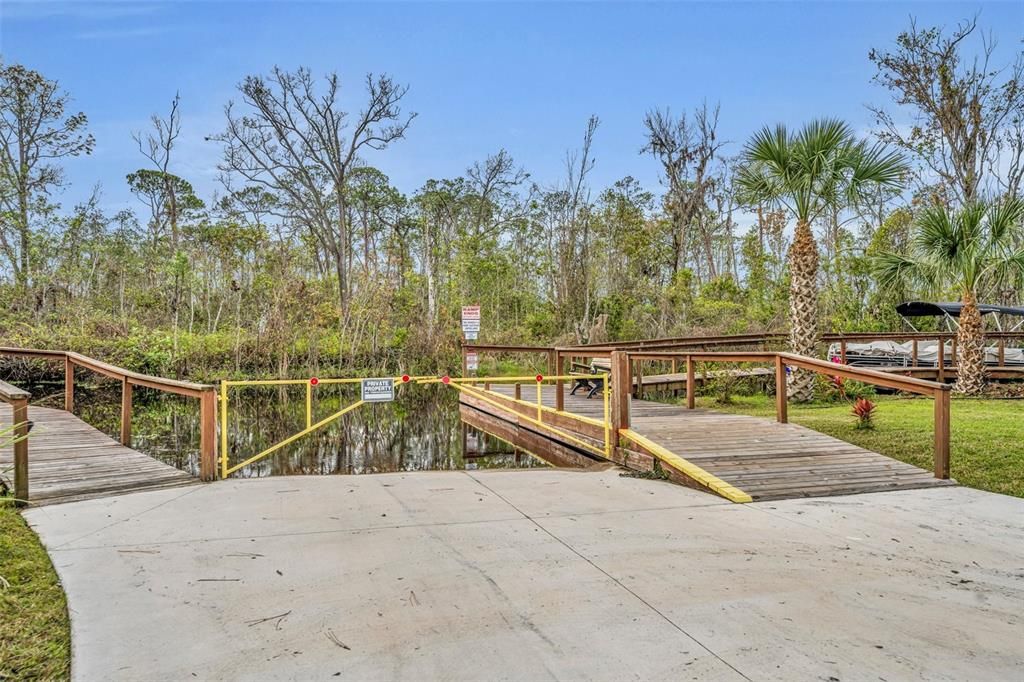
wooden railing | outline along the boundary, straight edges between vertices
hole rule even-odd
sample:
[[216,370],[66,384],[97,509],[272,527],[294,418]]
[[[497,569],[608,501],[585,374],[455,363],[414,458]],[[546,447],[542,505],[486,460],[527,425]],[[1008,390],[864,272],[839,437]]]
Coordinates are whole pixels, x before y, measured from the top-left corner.
[[575,350],[587,352],[598,350],[670,350],[695,347],[728,347],[742,345],[765,345],[784,342],[788,337],[785,333],[765,332],[758,333],[705,336],[667,337],[653,339],[606,342],[566,347],[567,350]]
[[633,352],[617,351],[612,353],[612,382],[611,408],[614,434],[621,428],[629,428],[629,400],[632,383],[630,372],[631,362],[637,360],[663,360],[675,358],[685,364],[687,407],[692,410],[695,406],[696,390],[696,362],[756,363],[773,365],[775,370],[776,418],[781,423],[788,422],[787,368],[792,366],[828,376],[838,376],[894,390],[930,396],[934,398],[934,443],[933,470],[936,478],[948,479],[950,475],[950,385],[859,367],[855,367],[784,352],[716,352],[680,353],[649,351]]
[[[719,348],[753,347],[766,350],[786,339],[784,334],[763,334],[759,333],[705,337],[678,337],[655,339],[643,341],[626,341],[597,345],[568,346],[564,347],[486,344],[467,344],[462,347],[462,375],[468,376],[467,353],[512,354],[538,355],[546,357],[547,374],[558,376],[570,374],[594,359],[609,360],[613,351],[628,351],[632,353],[644,349],[654,352],[683,349],[704,351]],[[642,397],[644,387],[643,380],[644,370],[642,357],[634,354],[629,376],[636,378],[637,397]],[[556,393],[556,409],[564,410],[564,381],[558,381]],[[677,373],[677,355],[671,355],[667,361],[669,373]]]
[[14,496],[17,505],[24,505],[28,499],[28,431],[29,427],[28,416],[28,402],[31,395],[27,392],[0,380],[0,400],[11,405],[13,414],[11,434],[13,454],[14,480]]
[[59,362],[64,363],[64,409],[72,413],[74,405],[75,368],[79,367],[121,382],[121,408],[120,441],[125,446],[131,446],[133,386],[142,386],[165,392],[199,399],[200,405],[200,478],[206,482],[216,479],[216,388],[212,385],[194,383],[153,376],[130,371],[71,351],[61,351],[0,347],[0,356],[5,356]]
[[[731,349],[766,351],[782,351],[787,338],[787,334],[768,332],[764,333],[706,336],[668,337],[644,340],[617,341],[598,344],[556,347],[548,346],[473,344],[463,346],[463,375],[466,374],[466,353],[474,351],[479,353],[536,354],[547,356],[547,371],[551,374],[564,375],[567,364],[571,370],[575,359],[609,358],[611,351],[625,351],[635,354],[630,375],[637,379],[637,397],[642,397],[645,360],[636,354],[645,351],[711,351]],[[885,371],[934,376],[940,382],[955,376],[958,352],[956,334],[949,332],[842,332],[821,334],[820,341],[825,344],[839,343],[841,363],[846,364],[847,344],[882,340],[906,342],[913,341],[910,367],[894,367]],[[1024,378],[1024,370],[1018,366],[1005,366],[1005,351],[1009,344],[1024,346],[1024,332],[987,331],[985,335],[985,345],[996,345],[998,363],[988,367],[993,376],[1004,378]],[[918,366],[918,345],[926,341],[938,342],[940,357],[945,358],[947,343],[951,351],[950,364],[938,363],[934,368]],[[674,374],[678,371],[678,354],[665,357],[664,370]]]

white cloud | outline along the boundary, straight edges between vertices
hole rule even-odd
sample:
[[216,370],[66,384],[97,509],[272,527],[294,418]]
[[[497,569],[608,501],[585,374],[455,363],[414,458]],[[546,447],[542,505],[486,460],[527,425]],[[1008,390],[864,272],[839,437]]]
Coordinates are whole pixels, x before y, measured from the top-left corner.
[[17,20],[22,19],[31,20],[62,16],[80,19],[93,19],[98,20],[149,15],[161,10],[164,4],[160,2],[125,0],[119,0],[104,2],[91,2],[81,1],[75,2],[60,0],[31,0],[27,1],[13,0],[5,0],[0,7],[0,15],[5,20]]
[[151,27],[121,28],[109,29],[103,29],[88,31],[77,33],[74,37],[80,40],[105,40],[103,41],[137,38],[152,36],[166,33],[170,30],[165,26],[153,26]]

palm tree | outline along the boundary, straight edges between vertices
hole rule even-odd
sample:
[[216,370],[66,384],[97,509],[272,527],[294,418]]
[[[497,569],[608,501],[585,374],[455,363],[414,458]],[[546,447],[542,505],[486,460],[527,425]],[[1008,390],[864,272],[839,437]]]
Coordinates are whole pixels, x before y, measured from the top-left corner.
[[984,329],[977,303],[979,293],[996,290],[1005,283],[1015,281],[1019,289],[1024,280],[1024,199],[1008,198],[996,203],[972,202],[953,212],[941,206],[929,206],[919,215],[908,255],[884,253],[872,258],[874,270],[882,287],[892,284],[914,284],[936,293],[955,292],[963,304],[957,336],[958,349],[956,389],[963,394],[976,395],[983,392],[985,384]]
[[[811,224],[827,211],[840,210],[863,203],[880,188],[898,187],[907,168],[899,153],[891,153],[883,146],[858,139],[847,124],[834,118],[809,122],[799,131],[791,132],[783,125],[763,129],[751,138],[743,152],[744,163],[738,174],[739,188],[748,201],[783,205],[796,219],[796,227],[789,253],[790,297],[790,339],[792,352],[813,356],[818,341],[817,294],[818,252]],[[813,397],[814,374],[798,369],[790,375],[790,395],[796,401],[810,401]]]

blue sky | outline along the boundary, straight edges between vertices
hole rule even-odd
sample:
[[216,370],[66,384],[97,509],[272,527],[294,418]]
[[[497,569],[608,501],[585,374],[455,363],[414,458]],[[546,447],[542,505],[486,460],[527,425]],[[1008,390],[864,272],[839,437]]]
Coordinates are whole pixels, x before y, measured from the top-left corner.
[[58,80],[74,96],[74,107],[86,112],[98,143],[94,155],[66,164],[72,186],[59,198],[66,206],[82,199],[96,182],[102,183],[105,209],[134,205],[123,176],[145,164],[130,134],[146,127],[150,114],[166,111],[176,90],[182,94],[183,135],[172,170],[191,181],[205,199],[216,189],[218,148],[202,138],[222,128],[224,104],[235,96],[235,85],[247,74],[266,72],[272,66],[310,66],[316,74],[336,70],[347,84],[346,105],[355,110],[363,100],[362,79],[367,72],[386,72],[410,86],[406,107],[419,114],[406,139],[366,160],[386,172],[400,190],[411,193],[429,178],[458,176],[473,162],[504,147],[542,185],[561,177],[566,149],[578,146],[589,114],[602,118],[593,149],[597,160],[591,183],[596,191],[629,174],[658,191],[658,165],[641,154],[643,114],[652,107],[691,109],[705,101],[721,103],[721,136],[734,142],[724,151],[736,154],[753,129],[778,122],[797,124],[816,116],[840,116],[864,132],[873,125],[865,104],[887,102],[885,94],[870,83],[869,48],[890,46],[913,14],[921,24],[951,25],[980,11],[980,24],[995,31],[1006,60],[1024,35],[1024,2],[970,3],[749,3],[247,2],[0,2],[0,51],[5,61],[22,63]]

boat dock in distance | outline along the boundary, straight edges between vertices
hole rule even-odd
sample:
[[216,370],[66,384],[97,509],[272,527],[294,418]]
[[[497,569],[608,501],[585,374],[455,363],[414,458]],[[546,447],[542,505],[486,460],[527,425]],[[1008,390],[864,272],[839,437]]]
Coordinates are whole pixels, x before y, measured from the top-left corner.
[[[754,350],[702,351],[684,343],[678,350],[665,350],[654,342],[648,348],[584,347],[553,349],[521,346],[467,345],[463,354],[546,354],[551,376],[460,380],[461,415],[465,421],[559,464],[606,460],[642,472],[654,472],[668,479],[739,502],[887,491],[952,485],[949,475],[949,385],[872,369],[853,367],[778,351]],[[935,444],[933,471],[928,471],[788,422],[787,372],[797,369],[853,379],[887,389],[929,396],[934,400]],[[757,379],[776,395],[776,420],[695,408],[695,388],[706,381]],[[655,390],[685,392],[685,405],[657,402],[640,397]],[[730,337],[733,345],[765,345],[762,338]],[[642,372],[652,365],[668,368],[664,373]]]

